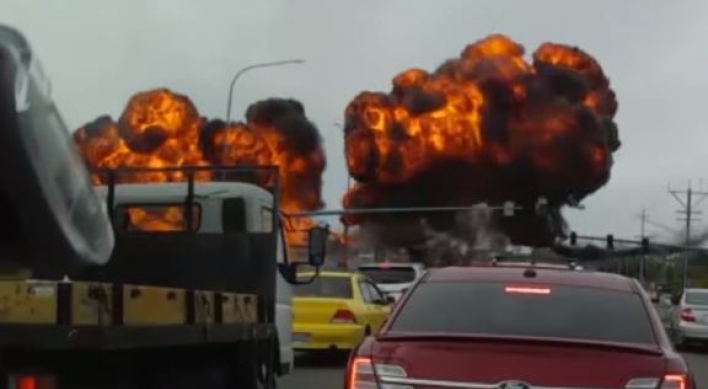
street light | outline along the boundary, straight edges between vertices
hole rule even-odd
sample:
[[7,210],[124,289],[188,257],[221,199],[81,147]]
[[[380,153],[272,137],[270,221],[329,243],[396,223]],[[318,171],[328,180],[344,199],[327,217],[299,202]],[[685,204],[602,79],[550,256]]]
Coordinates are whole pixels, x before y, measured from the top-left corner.
[[239,78],[245,73],[251,70],[260,68],[280,66],[288,65],[293,64],[300,64],[306,62],[301,59],[294,59],[292,60],[286,60],[263,63],[255,64],[244,67],[239,70],[233,77],[230,84],[229,90],[227,107],[226,120],[227,126],[230,122],[232,103],[234,87]]
[[[349,259],[350,253],[349,248],[350,244],[349,235],[349,225],[344,223],[343,235],[344,233],[344,244],[343,257],[342,255],[340,266],[344,268],[348,268],[349,264]],[[352,178],[350,174],[347,174],[346,189],[347,194],[351,188]],[[340,122],[334,122],[333,125],[342,131],[345,127]]]

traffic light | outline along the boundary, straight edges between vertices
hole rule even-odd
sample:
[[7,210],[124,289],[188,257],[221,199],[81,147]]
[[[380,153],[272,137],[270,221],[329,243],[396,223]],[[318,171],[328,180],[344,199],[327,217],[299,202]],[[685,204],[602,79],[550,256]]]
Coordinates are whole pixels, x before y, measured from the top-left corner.
[[577,243],[577,235],[575,231],[571,231],[570,234],[569,238],[570,240],[570,245],[575,246]]
[[612,250],[614,249],[614,237],[612,234],[608,234],[606,239],[607,241],[607,249]]

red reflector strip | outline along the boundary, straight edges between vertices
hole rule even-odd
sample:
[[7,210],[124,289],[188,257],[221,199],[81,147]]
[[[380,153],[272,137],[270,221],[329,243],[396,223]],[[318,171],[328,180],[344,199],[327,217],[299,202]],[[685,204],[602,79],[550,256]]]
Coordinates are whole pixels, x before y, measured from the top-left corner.
[[508,286],[504,288],[506,293],[521,294],[549,295],[551,292],[550,288],[526,287],[517,287]]
[[20,376],[17,380],[17,389],[38,389],[38,386],[36,377],[32,376]]
[[53,376],[47,375],[15,375],[9,377],[8,384],[8,389],[55,389],[56,387],[55,382]]

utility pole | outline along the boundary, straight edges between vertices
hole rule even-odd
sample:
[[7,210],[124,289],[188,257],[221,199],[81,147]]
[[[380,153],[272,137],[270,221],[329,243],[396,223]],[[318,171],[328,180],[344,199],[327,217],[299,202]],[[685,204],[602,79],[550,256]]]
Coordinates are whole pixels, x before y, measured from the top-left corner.
[[[647,213],[646,208],[643,207],[641,211],[641,215],[640,239],[642,242],[645,237],[645,228],[647,217]],[[643,253],[640,260],[640,267],[639,271],[640,273],[640,281],[645,282],[645,271],[646,253]]]
[[669,187],[669,192],[677,201],[681,206],[683,208],[676,212],[682,216],[678,218],[678,221],[685,221],[685,246],[682,283],[682,289],[686,288],[688,284],[688,267],[689,251],[691,244],[691,222],[700,221],[695,215],[699,215],[701,211],[694,209],[708,196],[708,192],[694,191],[691,186],[690,181],[685,190],[673,190]]

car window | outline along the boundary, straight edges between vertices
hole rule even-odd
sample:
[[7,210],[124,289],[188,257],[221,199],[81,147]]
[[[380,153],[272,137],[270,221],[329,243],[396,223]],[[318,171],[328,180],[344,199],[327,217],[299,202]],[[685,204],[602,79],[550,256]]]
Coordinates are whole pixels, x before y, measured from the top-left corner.
[[[342,298],[349,299],[353,297],[353,291],[350,277],[320,275],[311,284],[294,285],[293,290],[293,294],[298,297],[310,297],[333,298]],[[311,278],[311,274],[307,276],[301,278],[306,279]]]
[[381,301],[381,302],[385,301],[385,299],[382,292],[377,288],[375,284],[367,282],[366,283],[370,289],[373,297],[373,301]]
[[386,284],[409,283],[415,281],[416,277],[416,271],[411,267],[396,267],[374,266],[363,266],[359,268],[359,272],[370,278],[374,282],[378,284]]
[[412,293],[392,324],[391,331],[432,332],[547,337],[648,344],[655,343],[651,324],[642,300],[637,294],[589,288],[558,286],[538,288],[520,288],[497,283],[480,283],[440,282],[420,284]]
[[[189,213],[184,204],[171,203],[169,204],[121,204],[116,207],[116,216],[114,222],[114,226],[118,231],[133,232],[143,231],[156,232],[181,232],[190,231],[188,227],[188,221]],[[200,229],[201,217],[201,207],[197,202],[192,207],[191,231],[198,231]]]
[[374,297],[370,289],[369,290],[368,284],[363,281],[359,283],[360,289],[362,295],[362,299],[367,303],[371,303],[373,301]]
[[703,305],[708,306],[708,292],[698,291],[687,291],[685,300],[686,304],[693,305]]

